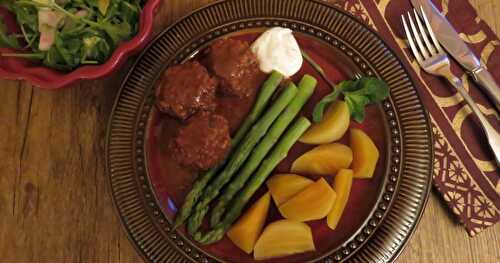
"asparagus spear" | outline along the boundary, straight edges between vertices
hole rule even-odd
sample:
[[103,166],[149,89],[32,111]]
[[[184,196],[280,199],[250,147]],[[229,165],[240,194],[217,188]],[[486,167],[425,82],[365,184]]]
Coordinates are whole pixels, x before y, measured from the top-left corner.
[[272,96],[284,77],[282,74],[274,70],[269,77],[264,83],[259,94],[257,99],[250,113],[243,122],[232,140],[232,146],[235,147],[244,137],[252,126],[259,118],[262,114],[269,103]]
[[271,107],[251,129],[248,134],[247,134],[231,156],[230,160],[221,173],[217,175],[212,183],[207,185],[200,200],[196,205],[188,220],[188,232],[193,235],[201,225],[204,217],[208,211],[210,202],[219,194],[219,192],[230,179],[248,157],[254,147],[265,134],[274,121],[297,94],[297,89],[294,84],[293,86],[288,86]]
[[299,84],[299,90],[295,98],[273,124],[269,131],[258,145],[254,149],[243,167],[238,173],[237,177],[226,187],[223,194],[218,200],[216,206],[212,209],[210,223],[212,227],[216,226],[220,221],[229,203],[240,189],[244,187],[244,185],[250,176],[258,167],[261,162],[296,116],[313,93],[317,82],[314,78],[308,75],[305,75]]
[[287,156],[288,152],[295,143],[311,124],[309,120],[304,117],[300,117],[287,131],[273,150],[262,163],[257,171],[245,187],[238,195],[222,221],[216,225],[213,229],[205,234],[198,232],[194,235],[194,239],[204,245],[213,243],[222,239],[225,233],[231,225],[240,215],[243,209],[256,191],[257,191],[277,165]]
[[[264,83],[260,91],[257,99],[251,111],[238,130],[231,142],[231,149],[234,149],[255,122],[262,114],[267,105],[268,105],[271,98],[277,88],[283,79],[283,75],[277,71],[273,71],[269,77]],[[215,167],[202,174],[195,182],[191,190],[186,197],[180,210],[175,219],[174,228],[176,228],[182,224],[188,218],[191,213],[192,209],[197,202],[207,184],[226,162],[227,158]]]

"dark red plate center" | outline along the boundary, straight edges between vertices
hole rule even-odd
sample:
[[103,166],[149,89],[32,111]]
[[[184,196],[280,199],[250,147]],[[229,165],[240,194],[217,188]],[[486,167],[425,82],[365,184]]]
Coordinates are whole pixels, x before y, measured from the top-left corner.
[[[372,212],[379,197],[386,174],[387,147],[388,143],[386,122],[381,107],[377,105],[372,105],[367,108],[366,120],[361,124],[351,121],[351,127],[361,128],[373,139],[380,152],[380,157],[373,180],[355,179],[347,206],[335,231],[331,231],[324,220],[313,221],[308,223],[312,229],[316,248],[316,252],[306,253],[262,262],[302,262],[318,258],[339,247],[356,234]],[[177,165],[171,158],[166,149],[167,141],[173,134],[176,128],[175,123],[166,116],[160,114],[157,110],[153,110],[148,125],[146,148],[149,177],[154,193],[164,213],[172,222],[177,208],[181,206],[185,196],[189,191],[196,175]],[[351,78],[354,72],[359,72],[355,65],[339,50],[327,46],[312,38],[297,34],[296,36],[302,49],[308,53],[317,63],[321,65],[331,80],[337,83],[343,80]],[[255,262],[252,255],[248,255],[236,247],[227,237],[213,245],[202,247],[204,251],[221,260],[232,262]],[[329,93],[331,89],[312,68],[306,61],[301,70],[292,79],[297,83],[304,74],[310,74],[318,79],[318,86],[313,96],[305,107],[302,114],[309,117],[314,105],[325,95]],[[287,158],[278,166],[275,173],[288,173],[291,165],[296,158],[314,146],[297,143],[292,149]],[[282,218],[273,203],[268,218],[268,223]],[[257,33],[247,33],[234,35],[233,37],[250,41],[255,40]],[[267,190],[264,185],[254,198],[260,197]],[[348,145],[348,133],[340,142]],[[333,176],[325,178],[331,182]],[[183,227],[179,231],[184,233]],[[316,179],[319,177],[310,177]]]

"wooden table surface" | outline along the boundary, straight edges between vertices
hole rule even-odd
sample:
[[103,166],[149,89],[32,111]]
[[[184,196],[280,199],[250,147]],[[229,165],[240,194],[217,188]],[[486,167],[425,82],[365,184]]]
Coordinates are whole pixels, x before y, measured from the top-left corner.
[[[112,105],[124,75],[131,63],[107,79],[83,83],[77,87],[55,92],[37,90],[21,82],[0,80],[1,93],[0,101],[0,258],[2,262],[30,263],[35,262],[141,262],[141,259],[131,246],[121,226],[113,208],[106,180],[104,154],[106,128]],[[398,262],[500,262],[500,223],[474,238],[469,238],[464,229],[456,223],[437,195],[433,193],[418,229],[400,258]],[[165,0],[156,20],[156,32],[160,31],[175,20],[193,9],[209,2],[205,0]],[[481,17],[487,21],[496,32],[500,34],[500,3],[496,0],[472,0]]]

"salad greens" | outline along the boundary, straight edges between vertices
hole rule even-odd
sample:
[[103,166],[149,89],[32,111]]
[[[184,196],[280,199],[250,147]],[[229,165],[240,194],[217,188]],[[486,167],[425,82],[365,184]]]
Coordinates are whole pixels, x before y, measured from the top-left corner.
[[363,77],[359,79],[343,81],[339,83],[333,92],[323,98],[315,107],[313,113],[313,118],[314,122],[319,122],[322,120],[325,109],[328,105],[337,99],[340,94],[344,94],[344,99],[350,111],[352,118],[358,122],[363,122],[365,115],[365,108],[368,104],[380,102],[389,95],[389,88],[385,82],[376,78],[368,77]]
[[5,33],[7,29],[6,25],[4,23],[2,18],[0,16],[0,46],[6,46],[15,48],[19,48],[19,45],[17,39],[15,35],[9,35]]
[[22,34],[12,34],[8,32],[2,17],[0,15],[0,47],[6,47],[18,50],[18,52],[10,53],[0,53],[0,57],[5,56],[19,57],[41,61],[46,66],[60,70],[70,71],[83,64],[99,64],[105,62],[111,55],[114,49],[121,43],[131,38],[138,30],[139,17],[144,0],[0,0],[0,6],[6,8],[14,14]]

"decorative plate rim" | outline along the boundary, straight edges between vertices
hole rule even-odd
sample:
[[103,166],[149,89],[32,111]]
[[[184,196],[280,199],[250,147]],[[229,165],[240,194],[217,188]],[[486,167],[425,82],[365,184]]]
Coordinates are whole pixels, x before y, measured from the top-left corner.
[[[360,248],[368,243],[379,230],[388,215],[393,208],[394,196],[399,196],[402,179],[404,159],[404,150],[402,137],[403,133],[402,125],[398,113],[395,108],[391,89],[391,98],[383,103],[382,106],[386,113],[392,112],[393,122],[388,120],[388,123],[393,123],[399,129],[393,129],[394,133],[392,138],[398,147],[399,151],[395,151],[397,160],[393,158],[393,145],[389,144],[389,152],[387,162],[390,162],[389,168],[393,169],[391,177],[391,169],[385,172],[390,174],[384,179],[383,186],[384,188],[377,201],[374,210],[366,220],[361,229],[372,229],[366,233],[369,236],[356,241],[359,236],[354,236],[346,242],[348,246],[342,247],[334,253],[329,252],[325,255],[314,260],[322,260],[323,262],[344,261],[352,258]],[[410,84],[407,88],[414,91],[412,100],[416,100],[416,104],[422,110],[423,124],[426,129],[426,141],[429,148],[426,157],[428,161],[428,166],[420,169],[426,170],[427,179],[424,182],[423,190],[420,196],[420,204],[417,203],[416,213],[414,218],[399,244],[393,252],[389,251],[390,257],[385,257],[386,255],[380,254],[379,261],[390,261],[394,260],[398,257],[413,234],[423,214],[427,202],[431,187],[432,171],[432,162],[434,154],[432,146],[433,141],[429,117],[427,112],[423,106],[422,101],[416,90],[414,82],[405,66],[377,33],[370,28],[362,24],[354,16],[327,3],[321,2],[314,0],[300,0],[298,4],[309,5],[320,5],[334,13],[339,14],[340,18],[347,17],[345,24],[349,24],[353,27],[359,27],[363,30],[367,30],[370,39],[380,42],[375,49],[377,52],[381,50],[390,53],[386,57],[394,60],[396,71],[402,71],[406,81]],[[151,255],[147,254],[141,244],[134,238],[122,212],[119,206],[116,194],[116,187],[113,186],[113,170],[111,161],[110,150],[112,143],[113,126],[117,109],[127,85],[134,73],[154,46],[159,44],[163,38],[168,38],[168,33],[184,22],[192,16],[206,11],[219,5],[229,5],[240,2],[240,0],[232,1],[217,1],[193,11],[180,19],[167,28],[152,41],[141,54],[125,78],[115,101],[112,112],[112,118],[110,118],[108,125],[106,149],[106,161],[108,180],[113,199],[113,203],[118,213],[122,225],[125,229],[128,237],[136,249],[145,260],[152,260]],[[140,169],[148,160],[144,160],[146,155],[144,138],[146,124],[143,119],[149,119],[149,113],[152,107],[152,98],[148,97],[143,99],[139,102],[135,124],[131,130],[133,137],[132,143],[135,144],[131,153],[135,158],[134,151],[141,157],[131,159],[134,163],[134,174],[140,174],[136,180],[146,181],[144,185],[151,187],[148,178],[147,166]],[[214,258],[210,255],[202,256],[205,252],[201,250],[199,255],[190,258],[188,254],[193,254],[192,250],[198,247],[188,240],[179,240],[185,237],[179,238],[176,233],[172,232],[168,238],[169,248],[174,248],[172,252],[168,252],[169,256],[182,260],[182,256],[189,260],[200,262],[204,262]],[[172,61],[179,57],[186,56],[196,48],[195,42],[203,42],[207,40],[202,37],[192,37],[187,41],[180,44],[181,48],[173,51],[168,61]],[[331,41],[327,39],[329,34],[333,34],[319,25],[311,24],[310,21],[297,21],[288,23],[294,23],[298,25],[305,24],[309,25],[301,25],[305,28],[291,28],[294,30],[307,31],[312,30],[311,35],[317,34],[316,38],[325,38],[323,42],[328,41],[332,47]],[[280,25],[277,21],[280,20],[285,24],[287,19],[282,17],[266,17],[262,16],[253,18],[241,18],[247,23],[256,23],[255,27],[262,27]],[[222,30],[222,35],[231,32],[230,27],[236,31],[241,28],[238,24],[244,23],[236,21],[227,21],[222,25],[211,27],[206,31],[200,33],[205,36],[211,32]],[[163,214],[160,209],[156,209],[153,213],[144,212],[146,216],[159,217]],[[357,61],[353,56],[356,50],[352,50],[352,54],[344,53],[354,59],[355,64],[359,66],[359,61],[368,58],[358,57]],[[381,207],[380,198],[384,198],[388,203],[385,207]],[[154,225],[158,231],[158,225],[169,224],[164,221],[159,221]],[[156,206],[157,199],[154,200],[147,204],[152,207]],[[187,247],[183,249],[185,241],[193,245],[193,248]],[[377,207],[383,210],[382,214],[377,214],[374,222]],[[279,5],[278,0],[272,0],[268,3]],[[246,2],[259,3],[265,1],[251,0]],[[256,24],[260,20],[262,21],[269,20],[269,24],[262,22],[262,24]],[[171,232],[171,228],[167,227],[161,231]],[[343,48],[338,46],[342,50],[350,49],[347,46]],[[355,245],[357,241],[361,242],[361,246]],[[327,35],[321,35],[322,31],[326,31]],[[393,182],[389,184],[393,187],[388,188],[388,181]],[[138,139],[136,134],[140,134],[142,137]],[[217,34],[213,38],[219,37],[221,33]],[[248,26],[253,29],[254,24]],[[381,73],[376,71],[371,74]],[[370,68],[367,74],[370,75]],[[136,185],[139,191],[140,186]],[[137,168],[137,163],[141,164]],[[246,22],[246,19],[252,22]],[[148,205],[143,204],[145,208]],[[350,240],[354,242],[349,244]],[[366,70],[365,66],[362,70]]]

